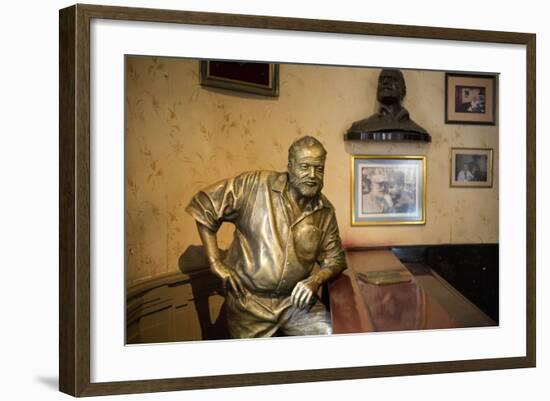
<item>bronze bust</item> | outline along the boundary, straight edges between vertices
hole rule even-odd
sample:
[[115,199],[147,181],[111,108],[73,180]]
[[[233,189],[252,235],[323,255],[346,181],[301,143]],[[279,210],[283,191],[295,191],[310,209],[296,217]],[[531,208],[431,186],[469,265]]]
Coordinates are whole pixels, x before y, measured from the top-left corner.
[[[333,206],[321,192],[323,186],[326,151],[317,139],[307,136],[297,140],[289,147],[287,172],[257,171],[247,172],[219,182],[199,192],[193,197],[186,210],[194,217],[212,272],[221,279],[225,290],[227,319],[230,336],[234,338],[267,337],[277,334],[292,335],[330,334],[332,330],[330,315],[316,295],[321,285],[333,279],[345,269],[346,265]],[[226,257],[222,260],[217,243],[216,233],[223,222],[235,224],[235,235]],[[314,273],[315,263],[321,267]]]
[[379,112],[367,118],[354,122],[348,130],[346,135],[346,139],[373,140],[410,140],[431,141],[431,138],[427,131],[412,120],[406,108],[400,104],[406,95],[406,85],[402,72],[397,69],[383,69],[379,75],[377,91],[377,99],[380,104]]

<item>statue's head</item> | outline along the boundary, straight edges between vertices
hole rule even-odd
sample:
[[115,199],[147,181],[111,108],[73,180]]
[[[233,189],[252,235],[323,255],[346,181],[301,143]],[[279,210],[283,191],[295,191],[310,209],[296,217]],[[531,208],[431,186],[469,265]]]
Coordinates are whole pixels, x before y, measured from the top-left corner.
[[288,153],[288,166],[289,184],[292,189],[303,197],[313,197],[319,193],[323,189],[325,160],[327,152],[321,143],[313,137],[309,136],[305,136],[295,141],[290,147]]
[[406,87],[404,78],[402,72],[397,69],[383,69],[380,74],[378,79],[377,98],[380,103],[388,105],[398,103],[400,103],[406,95]]

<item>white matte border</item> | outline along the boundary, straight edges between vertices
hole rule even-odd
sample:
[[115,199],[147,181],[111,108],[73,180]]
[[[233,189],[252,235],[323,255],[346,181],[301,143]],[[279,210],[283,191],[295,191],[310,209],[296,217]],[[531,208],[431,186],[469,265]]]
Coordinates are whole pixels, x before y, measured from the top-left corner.
[[[310,369],[521,356],[525,355],[526,289],[526,199],[526,52],[524,46],[313,33],[104,20],[93,19],[91,25],[91,382],[97,382]],[[283,338],[192,342],[133,346],[124,346],[124,134],[124,54],[136,54],[181,57],[234,59],[322,64],[378,66],[423,69],[499,72],[500,160],[515,163],[500,163],[500,216],[506,216],[500,219],[500,328],[487,328]]]

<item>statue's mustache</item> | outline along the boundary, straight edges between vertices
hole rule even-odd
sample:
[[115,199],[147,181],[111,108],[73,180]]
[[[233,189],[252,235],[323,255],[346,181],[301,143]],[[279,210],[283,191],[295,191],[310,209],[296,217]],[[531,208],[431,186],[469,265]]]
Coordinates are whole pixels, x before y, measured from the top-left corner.
[[321,185],[322,181],[318,180],[306,179],[302,179],[304,180],[298,180],[297,183],[302,184],[311,185]]

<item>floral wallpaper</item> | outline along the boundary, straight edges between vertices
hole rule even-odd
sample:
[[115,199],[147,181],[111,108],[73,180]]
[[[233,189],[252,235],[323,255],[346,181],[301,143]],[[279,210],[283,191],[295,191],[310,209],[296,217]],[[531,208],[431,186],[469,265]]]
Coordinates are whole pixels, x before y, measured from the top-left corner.
[[[345,246],[463,243],[498,243],[498,127],[450,125],[444,124],[444,72],[404,71],[408,94],[404,102],[413,119],[433,136],[430,144],[383,144],[344,142],[343,135],[352,122],[367,117],[376,111],[376,88],[379,69],[281,64],[280,69],[280,97],[274,98],[203,87],[199,83],[199,61],[189,59],[128,56],[126,62],[126,127],[125,132],[127,281],[130,285],[157,275],[178,271],[180,255],[191,245],[200,245],[194,221],[184,210],[192,195],[209,184],[247,170],[266,169],[282,171],[286,168],[288,146],[301,135],[312,135],[320,139],[328,150],[324,192],[335,206],[341,235]],[[421,226],[352,227],[350,223],[350,158],[352,154],[427,155],[427,223]],[[450,188],[450,147],[478,147],[494,149],[494,186],[488,189]],[[229,246],[233,228],[225,224],[220,231],[219,242],[222,247]]]

